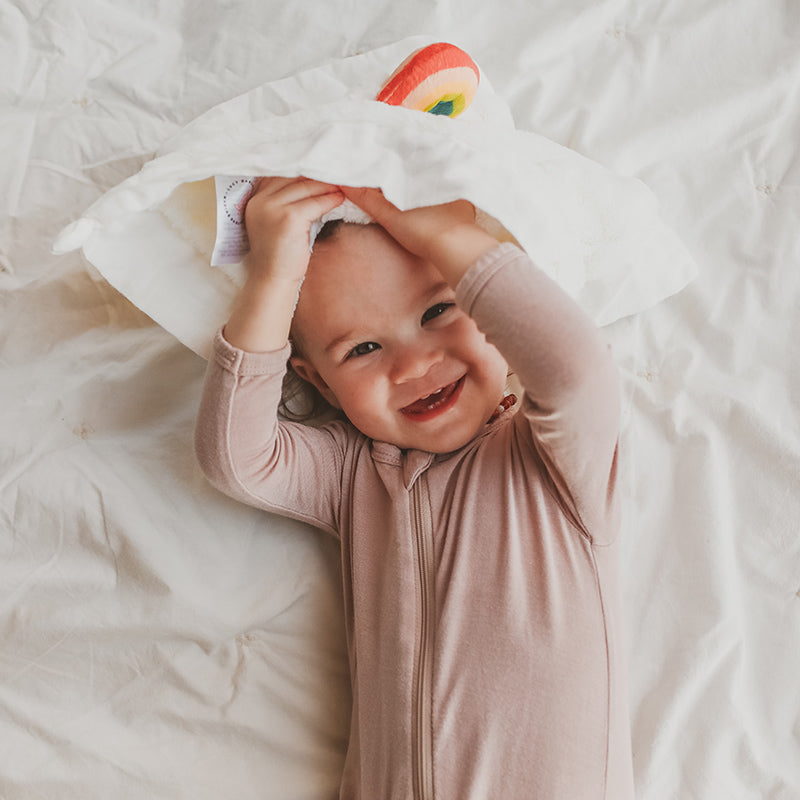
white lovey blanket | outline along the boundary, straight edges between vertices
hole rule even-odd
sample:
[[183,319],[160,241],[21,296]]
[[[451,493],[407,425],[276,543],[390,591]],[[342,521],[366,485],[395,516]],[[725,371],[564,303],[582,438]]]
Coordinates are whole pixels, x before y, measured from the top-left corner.
[[675,234],[661,222],[654,196],[639,180],[619,176],[571,150],[535,134],[515,129],[509,110],[483,76],[474,103],[462,116],[452,119],[379,103],[372,99],[395,68],[414,50],[432,41],[427,37],[412,37],[389,46],[338,61],[263,86],[209,110],[169,140],[141,171],[111,190],[62,233],[54,246],[57,253],[80,247],[105,278],[156,321],[197,352],[206,355],[213,332],[225,322],[240,274],[210,266],[215,220],[214,175],[302,175],[341,185],[381,187],[388,198],[403,209],[467,198],[477,207],[487,225],[505,239],[508,233],[602,325],[647,308],[682,288],[695,275],[695,264]]

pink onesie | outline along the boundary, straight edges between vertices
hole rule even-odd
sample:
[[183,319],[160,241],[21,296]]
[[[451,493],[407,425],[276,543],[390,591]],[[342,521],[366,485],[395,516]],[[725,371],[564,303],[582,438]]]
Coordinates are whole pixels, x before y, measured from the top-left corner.
[[618,575],[617,445],[620,415],[618,377],[609,349],[596,327],[566,294],[513,245],[503,243],[475,263],[457,286],[456,301],[505,357],[524,388],[523,398],[456,453],[437,455],[368,439],[343,419],[318,429],[278,420],[277,409],[288,352],[248,353],[234,348],[217,334],[198,422],[196,444],[202,468],[217,488],[246,503],[309,523],[340,538],[349,657],[354,703],[340,798],[370,800],[630,800],[633,784]]

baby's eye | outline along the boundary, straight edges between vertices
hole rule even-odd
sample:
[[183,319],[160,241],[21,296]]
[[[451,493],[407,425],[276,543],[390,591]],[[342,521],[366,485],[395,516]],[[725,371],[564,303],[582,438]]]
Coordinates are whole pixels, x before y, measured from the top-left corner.
[[380,349],[380,345],[374,342],[364,342],[358,344],[349,351],[348,358],[366,355]]
[[433,319],[441,315],[455,304],[451,302],[443,302],[435,305],[430,308],[423,314],[421,322],[423,325]]

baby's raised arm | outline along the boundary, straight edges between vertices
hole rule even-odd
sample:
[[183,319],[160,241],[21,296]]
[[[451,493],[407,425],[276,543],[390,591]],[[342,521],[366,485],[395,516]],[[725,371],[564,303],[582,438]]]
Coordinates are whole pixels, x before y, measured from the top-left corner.
[[340,204],[345,198],[338,187],[310,179],[270,177],[259,179],[246,207],[245,219],[250,245],[247,282],[238,296],[230,318],[225,328],[225,338],[232,345],[248,352],[267,352],[281,349],[287,342],[294,308],[300,287],[309,263],[309,234],[311,223]]
[[533,265],[525,254],[508,244],[491,256],[491,269],[482,269],[483,256],[499,246],[496,240],[475,224],[473,207],[464,201],[400,212],[376,190],[345,190],[346,195],[379,221],[402,246],[434,264],[456,291],[457,302],[475,321],[482,333],[502,353],[526,390],[517,422],[527,421],[537,451],[563,504],[577,523],[594,541],[603,542],[613,534],[613,488],[620,417],[618,374],[605,339],[593,322],[556,283]]
[[305,179],[261,178],[246,208],[246,221],[251,248],[248,275],[223,334],[217,334],[198,416],[195,441],[198,460],[207,477],[219,489],[241,501],[299,519],[336,534],[342,452],[341,427],[323,432],[297,424],[278,425],[277,412],[289,350],[288,335],[299,288],[309,263],[309,224],[344,200],[341,191],[331,185]]

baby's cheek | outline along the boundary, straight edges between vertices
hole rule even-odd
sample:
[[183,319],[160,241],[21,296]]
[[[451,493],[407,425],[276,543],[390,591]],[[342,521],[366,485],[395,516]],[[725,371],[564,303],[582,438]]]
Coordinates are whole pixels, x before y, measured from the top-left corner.
[[380,405],[378,400],[370,389],[368,385],[350,387],[339,396],[344,412],[352,422],[358,426],[359,422],[364,425],[369,424],[377,416]]

